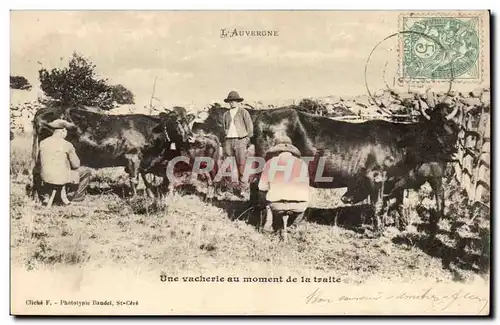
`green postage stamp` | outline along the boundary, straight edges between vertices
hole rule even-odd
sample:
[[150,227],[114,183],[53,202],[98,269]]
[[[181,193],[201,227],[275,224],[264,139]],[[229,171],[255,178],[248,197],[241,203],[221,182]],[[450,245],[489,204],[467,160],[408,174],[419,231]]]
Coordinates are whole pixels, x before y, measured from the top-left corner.
[[482,49],[481,20],[479,16],[470,15],[442,16],[437,13],[414,14],[411,13],[400,15],[400,69],[401,76],[404,80],[419,81],[478,81],[482,79]]

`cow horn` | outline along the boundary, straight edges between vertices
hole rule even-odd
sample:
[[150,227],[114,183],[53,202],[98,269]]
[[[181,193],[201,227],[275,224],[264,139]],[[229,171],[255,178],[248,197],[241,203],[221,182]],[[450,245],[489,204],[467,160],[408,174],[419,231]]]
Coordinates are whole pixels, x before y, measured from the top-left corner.
[[446,120],[450,120],[454,118],[458,111],[459,107],[459,105],[455,105],[454,110],[444,118],[446,118]]
[[422,102],[420,98],[418,100],[419,104],[419,108],[422,115],[428,120],[432,119],[430,117],[425,111],[422,106]]

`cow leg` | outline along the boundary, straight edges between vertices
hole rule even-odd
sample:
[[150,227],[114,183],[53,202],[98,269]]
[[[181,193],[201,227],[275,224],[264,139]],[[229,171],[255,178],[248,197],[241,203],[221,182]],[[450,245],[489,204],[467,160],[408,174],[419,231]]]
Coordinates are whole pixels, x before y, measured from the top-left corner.
[[285,212],[282,217],[282,221],[283,225],[281,229],[281,236],[284,242],[287,243],[288,241],[287,228],[289,216],[289,212]]
[[215,195],[214,183],[210,173],[206,173],[205,175],[207,184],[207,199],[210,203],[211,202]]
[[383,230],[381,216],[383,212],[382,206],[382,202],[378,197],[378,191],[375,191],[370,194],[370,197],[371,201],[374,211],[373,221],[374,225],[374,232],[380,232]]
[[32,183],[32,187],[30,195],[34,200],[41,200],[42,192],[42,184],[41,171],[41,167],[39,161],[37,161],[32,171],[32,179],[33,177]]
[[254,208],[251,210],[248,221],[249,224],[253,225],[260,231],[262,215],[262,210],[261,203],[259,199],[260,194],[259,193],[258,185],[258,181],[255,181],[250,184],[250,206]]
[[433,191],[435,196],[436,202],[436,211],[431,212],[430,223],[430,234],[432,238],[437,234],[438,228],[438,223],[441,218],[444,214],[444,191],[442,182],[442,178],[433,178],[428,180]]
[[146,173],[142,172],[140,174],[145,186],[146,191],[147,195],[151,198],[155,198],[153,197],[155,196],[153,190],[154,186],[148,181],[146,177]]
[[160,185],[160,196],[166,195],[168,193],[170,184],[170,181],[168,177],[164,177],[161,184]]
[[371,183],[371,188],[370,195],[371,201],[374,211],[374,232],[380,234],[384,230],[384,226],[382,219],[384,213],[384,209],[386,201],[383,196],[384,192],[385,178],[385,172],[374,172],[372,177],[370,177]]
[[131,155],[126,155],[127,160],[127,164],[126,171],[128,172],[129,176],[130,185],[132,194],[132,197],[136,197],[137,193],[137,186],[139,179],[139,168],[140,162],[139,157],[135,154]]
[[395,209],[396,215],[394,219],[395,221],[396,227],[401,231],[403,231],[409,224],[409,216],[404,213],[403,203],[404,197],[404,189],[403,191],[399,191],[393,194],[395,199],[395,202],[393,206]]
[[[214,165],[214,168],[207,173],[207,179],[208,191],[207,196],[211,201],[217,195],[216,186],[214,180],[217,174],[217,170],[218,170]],[[217,161],[214,163],[217,164]]]
[[137,186],[138,182],[137,175],[135,176],[130,176],[130,184],[132,195],[132,197],[136,197],[137,195]]

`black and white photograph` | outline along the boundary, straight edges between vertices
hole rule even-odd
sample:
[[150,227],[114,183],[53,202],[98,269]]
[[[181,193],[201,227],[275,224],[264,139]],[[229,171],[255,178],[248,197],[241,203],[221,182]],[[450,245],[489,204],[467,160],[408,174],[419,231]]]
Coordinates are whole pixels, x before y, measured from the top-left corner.
[[488,316],[490,312],[491,223],[491,102],[490,11],[328,10],[10,10],[10,229],[11,315],[465,315]]

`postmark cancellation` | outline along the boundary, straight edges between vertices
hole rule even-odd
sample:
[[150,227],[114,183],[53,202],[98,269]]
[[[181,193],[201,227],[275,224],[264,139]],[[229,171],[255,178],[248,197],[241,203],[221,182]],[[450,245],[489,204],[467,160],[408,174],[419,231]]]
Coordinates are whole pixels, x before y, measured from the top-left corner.
[[478,14],[460,12],[452,15],[435,12],[428,12],[424,13],[411,13],[401,14],[399,18],[399,55],[400,79],[407,82],[481,82],[484,76],[483,61],[484,49],[483,45],[484,39],[482,16]]

